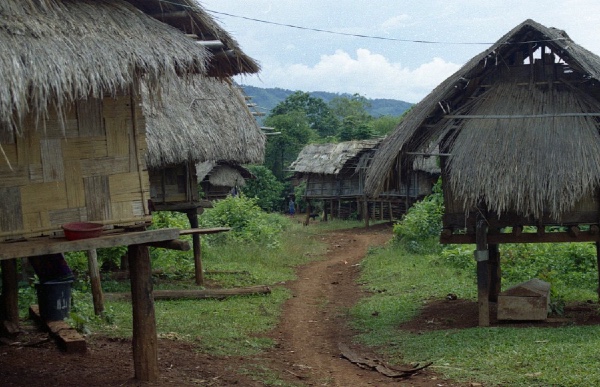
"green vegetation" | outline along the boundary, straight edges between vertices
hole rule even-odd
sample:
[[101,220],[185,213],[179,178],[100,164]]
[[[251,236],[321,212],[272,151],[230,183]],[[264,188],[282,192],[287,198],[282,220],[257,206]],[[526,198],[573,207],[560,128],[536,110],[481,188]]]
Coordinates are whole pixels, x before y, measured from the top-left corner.
[[[441,203],[435,197],[437,193],[411,209],[403,224],[395,225],[396,242],[384,248],[374,250],[363,262],[361,282],[372,295],[364,299],[351,310],[353,325],[360,333],[357,339],[367,345],[376,347],[391,360],[403,363],[433,361],[432,369],[446,377],[461,382],[482,382],[487,386],[587,386],[600,384],[600,373],[596,366],[600,341],[600,326],[567,326],[556,328],[520,328],[498,327],[451,330],[424,330],[418,334],[398,329],[399,325],[414,318],[428,300],[443,300],[450,292],[462,299],[476,300],[475,263],[473,257],[474,246],[456,245],[435,247]],[[596,299],[597,275],[594,244],[574,244],[502,245],[503,288],[536,277],[552,283],[553,304],[560,302],[579,302]]]

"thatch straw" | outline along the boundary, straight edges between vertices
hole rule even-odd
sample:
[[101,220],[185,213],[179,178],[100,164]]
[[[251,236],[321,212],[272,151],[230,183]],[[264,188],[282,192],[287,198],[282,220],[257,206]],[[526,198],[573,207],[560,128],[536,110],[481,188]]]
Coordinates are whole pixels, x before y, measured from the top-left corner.
[[291,164],[290,169],[298,173],[333,174],[337,174],[346,167],[347,162],[353,159],[363,151],[373,149],[380,143],[381,139],[374,140],[357,140],[338,143],[314,144],[310,144],[304,147],[295,161]]
[[154,89],[158,79],[183,73],[204,71],[207,51],[192,40],[184,37],[180,31],[149,16],[126,2],[118,0],[1,0],[0,5],[0,41],[3,49],[0,58],[0,130],[14,130],[30,110],[38,117],[44,116],[52,103],[59,112],[64,105],[76,99],[92,97],[98,98],[125,89],[143,74],[148,84]]
[[226,165],[221,165],[214,168],[209,175],[208,180],[211,184],[215,186],[230,187],[243,187],[246,183],[244,178],[239,170],[233,167]]
[[238,74],[250,74],[259,72],[259,65],[242,51],[238,44],[228,32],[222,29],[206,11],[194,0],[125,0],[158,19],[174,26],[187,34],[197,35],[199,39],[206,41],[218,40],[224,44],[224,48],[214,50],[208,65],[207,74],[211,76],[228,77]]
[[531,49],[546,45],[575,71],[581,73],[584,79],[600,81],[600,57],[572,42],[564,31],[546,27],[528,19],[503,36],[497,43],[472,59],[410,110],[394,132],[382,143],[368,171],[365,192],[372,197],[387,189],[391,181],[397,181],[399,169],[411,166],[409,153],[422,150],[441,140],[448,133],[456,132],[449,162],[450,180],[446,186],[453,190],[455,197],[462,201],[466,209],[474,205],[483,195],[489,209],[498,212],[509,210],[525,215],[539,216],[543,213],[549,213],[556,218],[572,207],[578,199],[595,193],[600,184],[600,141],[596,120],[591,117],[566,117],[487,120],[466,119],[445,121],[448,114],[467,114],[532,115],[543,113],[549,114],[598,112],[598,102],[576,91],[557,91],[552,86],[542,90],[533,85],[519,86],[508,84],[499,84],[477,99],[481,103],[465,102],[471,80],[483,79],[484,74],[499,71],[506,66],[506,58],[519,50],[526,55]]
[[[263,163],[265,147],[265,136],[247,107],[243,94],[237,87],[229,82],[200,76],[188,81],[175,79],[162,94],[161,106],[157,107],[150,103],[148,98],[143,98],[146,119],[148,151],[146,159],[149,167],[156,168],[188,161],[195,162],[226,160],[240,164]],[[144,88],[143,97],[148,97],[149,90]]]

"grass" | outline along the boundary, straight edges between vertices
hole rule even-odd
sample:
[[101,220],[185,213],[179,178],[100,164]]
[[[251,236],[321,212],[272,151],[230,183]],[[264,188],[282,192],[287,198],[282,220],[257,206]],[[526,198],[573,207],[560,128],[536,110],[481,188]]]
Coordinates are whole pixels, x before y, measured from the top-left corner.
[[[356,339],[363,343],[377,348],[388,358],[399,363],[433,361],[432,369],[446,377],[461,382],[480,382],[487,386],[581,386],[600,385],[600,371],[597,366],[600,355],[600,326],[567,326],[560,328],[518,328],[498,327],[432,331],[414,334],[398,329],[398,325],[413,318],[428,299],[443,299],[446,294],[454,293],[463,299],[476,299],[476,282],[473,270],[462,270],[448,266],[435,255],[410,255],[397,246],[390,247],[375,250],[363,261],[361,283],[372,295],[362,300],[351,312],[354,327],[361,332]],[[374,311],[378,312],[377,317],[372,316]]]

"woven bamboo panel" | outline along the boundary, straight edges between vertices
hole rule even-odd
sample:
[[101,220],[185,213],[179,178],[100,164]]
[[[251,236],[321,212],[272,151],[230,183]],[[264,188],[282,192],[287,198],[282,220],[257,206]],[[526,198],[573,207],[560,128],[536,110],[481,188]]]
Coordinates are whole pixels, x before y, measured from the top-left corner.
[[146,149],[144,121],[139,103],[132,104],[129,95],[116,98],[81,101],[66,109],[62,120],[56,112],[51,112],[48,119],[37,127],[32,118],[26,118],[20,131],[23,135],[15,137],[4,134],[0,139],[0,143],[10,164],[0,157],[0,197],[4,200],[0,205],[0,240],[22,235],[38,235],[58,230],[63,223],[78,221],[100,221],[107,224],[146,221],[150,218],[146,203],[150,197],[148,176],[144,160]]

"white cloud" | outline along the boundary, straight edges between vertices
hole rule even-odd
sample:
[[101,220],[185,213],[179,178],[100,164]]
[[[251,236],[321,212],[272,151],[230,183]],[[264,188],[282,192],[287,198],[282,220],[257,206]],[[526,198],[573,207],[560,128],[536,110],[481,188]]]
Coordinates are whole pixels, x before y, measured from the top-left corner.
[[387,31],[397,29],[408,25],[410,20],[410,17],[406,14],[401,14],[388,19],[384,21],[381,25],[381,27],[383,31]]
[[373,53],[366,49],[357,49],[355,58],[343,50],[337,50],[333,55],[323,55],[318,63],[313,66],[302,64],[295,64],[287,65],[262,63],[264,71],[260,81],[254,77],[241,80],[241,82],[261,87],[277,87],[295,90],[358,93],[369,98],[387,98],[398,99],[410,102],[417,102],[436,86],[458,69],[459,65],[445,61],[440,58],[434,58],[416,68],[412,69],[405,67],[400,63],[392,63],[384,55]]

